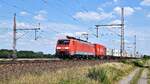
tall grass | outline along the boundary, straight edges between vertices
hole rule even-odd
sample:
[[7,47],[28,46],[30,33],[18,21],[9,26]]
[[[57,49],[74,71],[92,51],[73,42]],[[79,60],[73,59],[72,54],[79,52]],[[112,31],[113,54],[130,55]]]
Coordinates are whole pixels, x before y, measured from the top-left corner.
[[122,64],[117,65],[119,64],[115,64],[111,65],[107,64],[106,66],[96,67],[89,70],[88,77],[92,79],[97,80],[101,83],[104,84],[114,84],[115,83],[125,75],[126,75],[134,68],[130,65],[127,65],[129,66]]
[[89,66],[85,66],[87,67],[76,67],[68,69],[63,69],[53,72],[44,72],[40,74],[38,74],[38,75],[34,73],[34,74],[29,73],[21,76],[21,77],[17,79],[15,78],[13,78],[9,81],[5,80],[7,81],[0,82],[0,84],[99,84],[98,82],[89,78],[87,78],[85,74],[89,73],[88,72],[88,69],[92,68]]
[[133,67],[134,66],[121,63],[107,63],[105,64],[93,66],[75,67],[68,69],[63,69],[53,72],[44,72],[40,74],[35,74],[37,73],[32,74],[30,73],[23,75],[18,78],[12,78],[11,80],[7,81],[0,82],[0,84],[113,84],[118,80],[125,75],[127,75],[132,69]]
[[106,84],[110,84],[111,83],[108,78],[108,74],[107,76],[108,71],[106,69],[102,68],[101,69],[93,68],[94,69],[90,69],[88,75],[88,77],[92,79],[97,80],[102,83],[104,82]]
[[121,62],[125,64],[131,64],[137,67],[144,67],[144,63],[145,64],[147,60],[143,59],[135,59],[133,60],[122,60]]
[[145,60],[137,60],[133,61],[133,63],[134,65],[139,67],[143,67],[145,63]]

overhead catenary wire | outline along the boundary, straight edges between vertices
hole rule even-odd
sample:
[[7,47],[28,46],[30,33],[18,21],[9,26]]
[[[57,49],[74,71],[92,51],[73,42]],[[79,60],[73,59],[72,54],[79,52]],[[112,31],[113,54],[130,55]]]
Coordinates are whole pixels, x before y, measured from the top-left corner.
[[[15,8],[21,11],[25,11],[34,16],[35,14],[30,11],[26,9],[23,9],[19,7],[18,6],[13,4],[9,4],[7,1],[1,0],[0,1],[1,2],[7,5],[7,6]],[[16,14],[16,16],[17,16],[17,15]],[[7,15],[7,17],[8,17],[8,16]],[[23,17],[22,16],[22,18],[23,18]],[[30,19],[30,21],[31,21],[31,20]]]
[[[61,12],[62,13],[67,16],[71,18],[73,20],[79,23],[81,22],[75,18],[71,15],[66,13],[66,12],[60,10]],[[49,2],[45,0],[41,0],[48,6],[51,6],[47,3]],[[61,3],[63,3],[63,1],[59,0],[57,0]],[[58,7],[61,7],[59,6],[61,5],[57,3],[57,5],[59,5]]]
[[[10,4],[6,1],[4,0],[0,0],[0,2],[1,2],[10,7],[17,9],[21,11],[25,11],[34,16],[35,14],[32,12],[26,9],[20,7],[14,4]],[[7,17],[8,17],[8,16],[7,15]]]
[[85,8],[86,7],[82,5],[80,1],[81,0],[76,0],[76,1],[83,10],[83,11],[88,12],[90,12]]
[[[76,0],[76,1],[79,5],[82,10],[80,11],[84,12],[88,12],[88,10],[83,6],[82,5],[80,2],[81,1]],[[82,24],[83,24],[83,22],[81,23],[81,21],[77,19],[72,16],[69,16],[79,23]],[[58,0],[59,2],[60,3],[65,6],[64,2],[62,1],[64,0]],[[74,8],[68,7],[72,10]]]
[[[75,18],[71,15],[63,11],[60,12],[67,16],[71,18],[72,20],[77,22],[80,23],[80,21]],[[45,4],[49,7],[50,5],[49,6],[48,1],[44,0],[42,0],[44,3]],[[53,31],[58,34],[58,33],[60,34],[62,33],[56,30],[52,29],[51,30]],[[64,2],[60,0],[58,1],[61,3],[62,3]],[[58,7],[61,7],[59,6],[61,5],[57,3],[57,5],[59,5]],[[49,20],[49,19],[48,18],[48,20]]]
[[10,4],[6,1],[2,0],[0,0],[0,2],[1,2],[7,5],[8,6],[15,8],[19,10],[23,11],[23,10],[30,13],[30,14],[34,15],[35,14],[30,11],[26,9],[23,9],[17,6],[18,5]]
[[47,0],[41,0],[46,4],[47,4]]
[[[10,7],[23,11],[23,10],[33,15],[35,15],[35,14],[28,10],[20,7],[14,4],[10,4],[6,1],[4,0],[0,0],[0,2],[4,3],[5,4]],[[67,12],[62,11],[63,13],[69,17],[70,17],[75,21],[79,23],[81,22],[75,18],[71,15],[66,13]],[[43,2],[49,6],[48,3],[48,1],[46,0],[42,0]],[[54,31],[56,33],[60,33],[60,32],[56,30],[51,30]],[[59,1],[62,3],[63,3],[63,1]]]
[[[84,6],[83,6],[79,0],[76,0],[76,1],[80,7],[81,10],[79,11],[84,12],[89,12],[89,10]],[[72,18],[78,22],[78,23],[83,24],[88,25],[83,22],[81,23],[81,21],[71,16]],[[63,0],[58,0],[61,4],[65,6],[65,2],[64,4]],[[72,10],[74,8],[70,8],[75,6],[70,6],[72,7],[68,7]],[[94,35],[93,33],[92,35]]]
[[108,28],[106,28],[107,30],[115,34],[120,37],[122,35]]
[[[77,19],[73,17],[73,16],[65,12],[60,10],[61,12],[62,13],[67,16],[71,18],[73,20],[79,23],[82,23]],[[59,8],[61,6],[59,5],[64,5],[65,7],[65,5],[63,1],[64,0],[57,0],[59,1],[56,1],[60,3],[56,3]],[[51,5],[48,4],[48,0],[41,0],[43,3],[49,7]],[[84,11],[86,11],[87,13],[88,9],[87,11],[84,7]],[[58,31],[54,31],[57,33],[58,33]],[[79,1],[79,3],[80,3],[80,2]],[[81,7],[81,4],[80,5]],[[83,6],[82,7],[83,9]],[[70,8],[70,7],[69,6],[69,8]],[[59,31],[59,33],[60,33],[60,32]]]
[[[18,5],[10,4],[6,1],[2,0],[0,0],[0,2],[1,2],[10,7],[23,11],[25,11],[34,16],[35,14],[29,11],[30,10],[22,9],[23,8],[16,6]],[[26,33],[24,33],[24,34],[17,38],[16,39],[16,40],[24,36],[25,36]],[[35,29],[35,34],[36,36],[36,32],[37,32]],[[30,19],[30,21],[31,21],[31,20]],[[31,24],[30,25],[31,27]],[[33,25],[32,24],[32,26],[33,26]],[[29,29],[30,29],[30,28],[29,27]],[[36,40],[36,37],[35,38]]]
[[23,37],[28,33],[30,33],[28,31],[26,32],[17,38],[15,39],[17,40]]

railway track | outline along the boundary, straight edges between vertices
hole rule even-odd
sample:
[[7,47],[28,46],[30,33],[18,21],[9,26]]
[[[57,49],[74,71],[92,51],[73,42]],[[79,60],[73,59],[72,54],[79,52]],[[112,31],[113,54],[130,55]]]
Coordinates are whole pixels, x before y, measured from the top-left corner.
[[78,67],[87,66],[87,65],[91,66],[104,63],[109,62],[114,62],[114,60],[108,60],[110,61],[102,60],[104,61],[100,60],[102,61],[98,60],[67,60],[69,61],[65,60],[22,60],[20,61],[14,61],[4,62],[0,62],[0,79],[2,80],[11,79],[11,77],[19,77],[19,76],[24,74],[27,73],[37,73],[39,74],[45,71],[54,71],[64,68]]

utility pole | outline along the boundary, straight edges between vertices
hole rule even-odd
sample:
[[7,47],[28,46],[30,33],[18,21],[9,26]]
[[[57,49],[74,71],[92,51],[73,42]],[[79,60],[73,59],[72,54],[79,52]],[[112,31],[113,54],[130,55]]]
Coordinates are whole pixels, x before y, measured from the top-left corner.
[[26,31],[30,30],[31,31],[35,31],[35,40],[37,40],[37,33],[39,29],[40,31],[40,22],[39,24],[39,28],[27,28],[21,29],[23,28],[19,29],[15,28],[17,27],[16,24],[17,26],[16,21],[16,12],[14,15],[14,19],[13,22],[14,20],[13,31],[13,55],[12,56],[14,61],[17,57],[17,51],[16,46],[17,40],[20,38],[17,38],[17,32],[18,30],[22,31]]
[[97,35],[96,36],[98,39],[99,35],[98,36],[99,29],[98,31],[99,27],[104,26],[117,27],[119,27],[121,30],[121,34],[119,34],[121,42],[120,40],[120,53],[121,57],[123,57],[125,49],[124,36],[124,8],[121,8],[121,24],[108,24],[104,25],[106,24],[100,25],[95,25],[96,27],[96,33]]
[[136,57],[136,35],[134,35],[134,57]]
[[16,54],[16,14],[15,12],[14,17],[13,24],[14,22],[13,27],[13,56],[12,54],[13,60],[15,60],[17,55]]
[[125,9],[121,8],[121,41],[120,50],[121,58],[124,54],[125,48],[124,35],[124,10]]
[[99,34],[99,28],[98,27],[100,26],[96,25],[96,37],[98,38],[99,37],[98,32]]

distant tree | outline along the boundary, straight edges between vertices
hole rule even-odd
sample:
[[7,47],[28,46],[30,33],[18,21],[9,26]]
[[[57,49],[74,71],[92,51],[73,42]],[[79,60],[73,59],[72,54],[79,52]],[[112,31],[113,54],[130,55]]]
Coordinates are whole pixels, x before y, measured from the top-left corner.
[[36,58],[36,56],[34,52],[32,51],[18,51],[17,53],[17,57],[20,58]]
[[150,55],[144,55],[143,58],[146,59],[150,59]]
[[[44,52],[40,52],[26,51],[17,51],[17,58],[54,58],[55,56],[56,55],[47,54],[42,53]],[[0,58],[8,58],[12,57],[13,51],[14,50],[1,49],[0,52]]]
[[8,58],[12,57],[13,51],[12,50],[2,49],[0,51],[0,58]]

